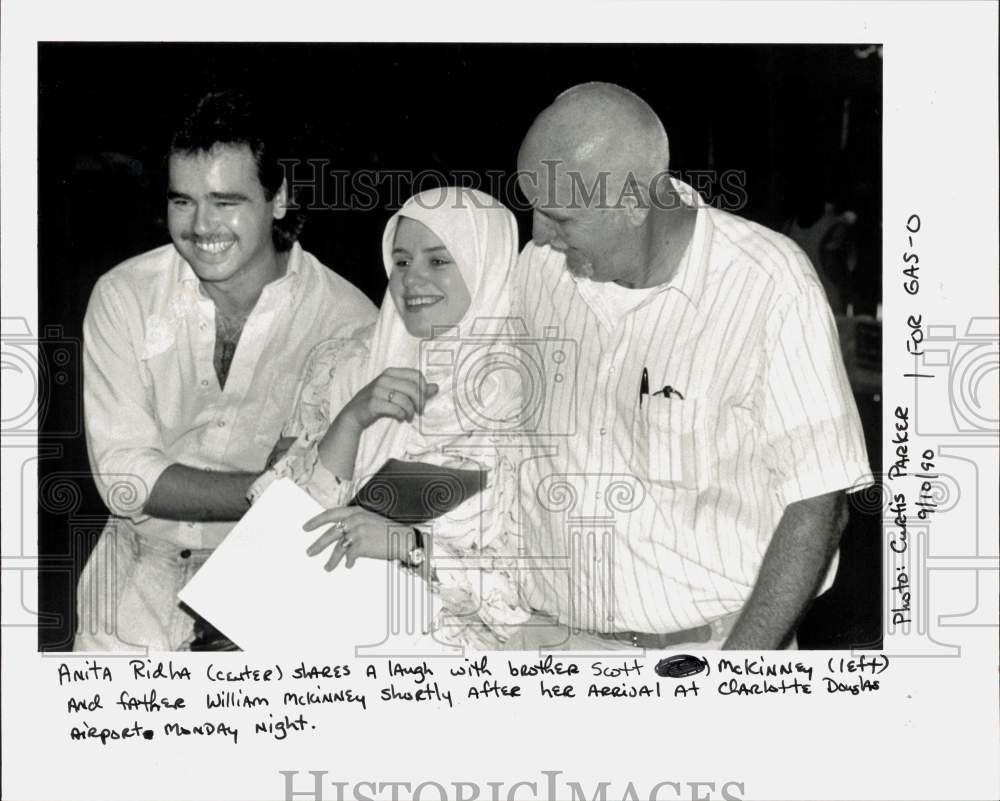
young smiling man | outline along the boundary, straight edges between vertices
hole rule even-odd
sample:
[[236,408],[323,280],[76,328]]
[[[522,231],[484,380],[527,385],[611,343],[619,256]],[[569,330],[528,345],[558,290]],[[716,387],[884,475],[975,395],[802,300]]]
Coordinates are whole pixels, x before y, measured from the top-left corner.
[[140,648],[177,651],[192,641],[194,620],[178,605],[176,594],[245,512],[247,488],[261,472],[292,407],[297,380],[312,347],[326,338],[353,336],[375,320],[375,307],[359,290],[317,261],[296,242],[302,220],[290,201],[282,170],[276,131],[246,96],[219,92],[205,96],[173,136],[170,150],[166,216],[172,243],[130,259],[102,276],[93,291],[84,324],[84,402],[89,452],[95,481],[112,515],[79,580],[77,650],[102,651]]

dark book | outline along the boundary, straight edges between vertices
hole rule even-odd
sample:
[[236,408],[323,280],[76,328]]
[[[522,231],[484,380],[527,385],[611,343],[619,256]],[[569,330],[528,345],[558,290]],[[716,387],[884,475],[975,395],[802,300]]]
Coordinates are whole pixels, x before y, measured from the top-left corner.
[[411,462],[389,459],[356,494],[349,505],[356,505],[399,523],[418,524],[431,520],[452,510],[484,489],[488,472],[479,470],[460,470],[419,462]]

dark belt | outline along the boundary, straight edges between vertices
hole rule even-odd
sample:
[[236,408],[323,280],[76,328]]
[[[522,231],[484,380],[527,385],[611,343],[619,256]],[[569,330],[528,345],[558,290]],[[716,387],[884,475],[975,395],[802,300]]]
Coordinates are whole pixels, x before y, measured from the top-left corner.
[[634,647],[652,650],[659,650],[682,644],[696,644],[708,642],[712,639],[712,627],[709,623],[695,628],[663,634],[625,631],[621,632],[597,633],[600,638],[630,645]]

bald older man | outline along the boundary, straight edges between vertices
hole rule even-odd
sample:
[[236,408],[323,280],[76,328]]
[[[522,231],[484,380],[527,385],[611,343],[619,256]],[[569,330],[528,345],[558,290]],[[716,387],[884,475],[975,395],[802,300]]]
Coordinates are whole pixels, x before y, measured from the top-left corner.
[[578,350],[575,365],[565,361],[534,436],[535,453],[549,454],[526,462],[522,472],[521,528],[533,567],[525,571],[524,590],[536,614],[510,646],[584,649],[621,647],[771,649],[789,645],[800,617],[829,574],[846,518],[845,489],[865,486],[871,478],[859,419],[841,359],[834,322],[815,271],[800,249],[784,236],[706,204],[691,187],[667,175],[670,145],[659,116],[639,97],[619,86],[594,82],[569,89],[538,116],[521,145],[518,161],[521,187],[533,206],[533,240],[519,257],[517,303],[533,335],[573,340]]

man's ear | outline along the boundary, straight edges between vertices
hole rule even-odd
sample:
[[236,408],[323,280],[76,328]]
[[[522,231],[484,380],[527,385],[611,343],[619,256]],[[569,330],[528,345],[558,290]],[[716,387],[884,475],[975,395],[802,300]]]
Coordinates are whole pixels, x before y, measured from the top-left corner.
[[285,217],[288,210],[289,203],[287,181],[283,180],[279,188],[272,199],[273,207],[273,219],[281,219]]
[[631,174],[626,181],[617,203],[623,210],[630,225],[634,227],[640,227],[645,221],[650,209],[650,201],[648,188],[637,181]]

